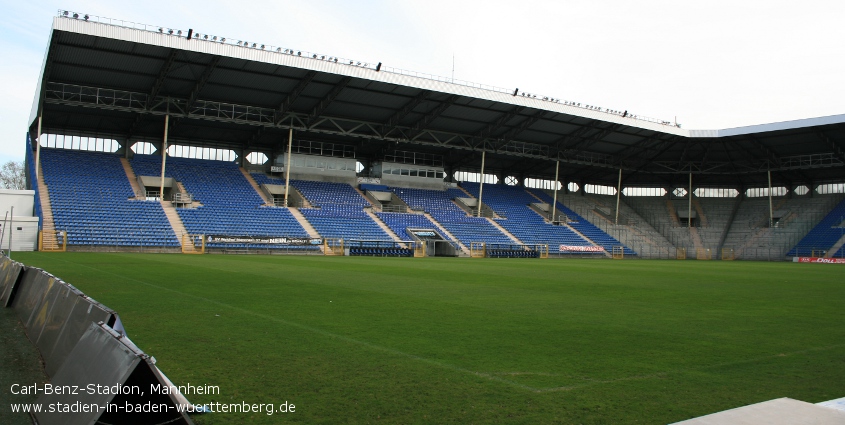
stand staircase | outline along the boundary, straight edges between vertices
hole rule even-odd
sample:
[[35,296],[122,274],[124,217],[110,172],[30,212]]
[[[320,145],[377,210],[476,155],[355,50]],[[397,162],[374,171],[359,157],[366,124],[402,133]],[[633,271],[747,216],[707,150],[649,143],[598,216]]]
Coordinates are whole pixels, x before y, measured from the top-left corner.
[[372,208],[365,208],[364,211],[383,231],[395,241],[401,241],[401,238],[374,213]]
[[442,234],[448,236],[452,241],[456,243],[465,256],[470,256],[470,250],[457,238],[452,234],[436,220],[427,212],[423,214],[433,223]]
[[239,169],[249,183],[253,188],[257,194],[261,197],[264,202],[264,206],[275,206],[273,200],[269,198],[259,186],[252,176],[249,173],[249,172],[242,167],[239,167]]
[[825,258],[832,258],[839,250],[844,244],[845,246],[845,235],[843,235],[827,252],[825,255]]
[[[290,207],[288,209],[291,214],[303,228],[306,232],[310,238],[315,239],[322,238],[320,234],[316,230],[301,213],[298,208]],[[325,245],[321,245],[320,249],[325,255]]]
[[677,214],[676,207],[673,201],[667,198],[666,203],[667,210],[672,222],[673,226],[680,227],[680,220]]
[[521,241],[511,233],[494,220],[490,218],[486,218],[487,221],[505,235],[509,237],[514,243],[519,244],[523,244],[523,242]]
[[43,172],[39,163],[37,183],[38,185],[39,198],[42,212],[42,243],[40,249],[44,251],[59,250],[60,248],[58,241],[48,190],[47,186],[43,179]]
[[177,212],[171,201],[161,201],[162,208],[168,220],[176,235],[179,242],[182,247],[182,251],[186,253],[193,253],[197,252],[193,243],[183,244],[183,235],[189,234]]
[[129,161],[127,158],[121,158],[120,160],[135,195],[134,199],[139,200],[146,200],[146,192],[138,184],[137,177],[133,170]]

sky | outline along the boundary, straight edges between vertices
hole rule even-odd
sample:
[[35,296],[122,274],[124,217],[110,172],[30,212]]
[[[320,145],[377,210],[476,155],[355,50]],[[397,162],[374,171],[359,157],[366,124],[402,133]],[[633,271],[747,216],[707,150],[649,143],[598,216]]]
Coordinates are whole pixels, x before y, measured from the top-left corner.
[[0,163],[24,158],[27,122],[54,15],[60,9],[166,27],[193,29],[199,32],[383,64],[387,66],[529,92],[680,123],[685,129],[720,129],[840,114],[845,114],[845,57],[843,53],[845,1],[717,0],[703,1],[619,0],[498,1],[427,0],[421,1],[380,0],[174,1],[147,0],[143,2],[77,0],[35,1],[2,0],[0,51],[5,59],[0,62]]

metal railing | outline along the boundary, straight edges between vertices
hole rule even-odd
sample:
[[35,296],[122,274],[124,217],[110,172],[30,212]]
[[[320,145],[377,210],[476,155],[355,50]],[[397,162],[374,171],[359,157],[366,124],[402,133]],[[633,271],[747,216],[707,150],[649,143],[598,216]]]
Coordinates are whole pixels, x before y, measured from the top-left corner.
[[192,203],[193,201],[192,194],[177,192],[172,194],[172,203],[187,204]]

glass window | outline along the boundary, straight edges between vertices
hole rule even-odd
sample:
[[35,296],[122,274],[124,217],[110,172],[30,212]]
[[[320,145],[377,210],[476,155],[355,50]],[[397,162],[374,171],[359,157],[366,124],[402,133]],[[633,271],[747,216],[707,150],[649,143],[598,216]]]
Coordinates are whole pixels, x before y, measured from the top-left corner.
[[622,194],[626,196],[649,197],[661,197],[666,195],[666,190],[662,188],[644,187],[626,187],[622,189]]
[[584,188],[585,193],[605,195],[615,195],[617,191],[615,187],[610,186],[600,185],[586,184]]
[[845,193],[845,183],[839,183],[835,184],[827,184],[816,186],[817,193],[822,194],[826,194]]
[[735,189],[731,188],[696,188],[693,193],[697,197],[706,198],[704,197],[717,198],[719,197],[724,198],[730,198],[735,197],[739,195],[739,191]]
[[[746,196],[750,198],[753,197],[769,197],[769,190],[768,186],[763,188],[751,188],[746,190]],[[787,193],[787,189],[784,187],[773,187],[771,192],[772,196],[783,196]]]

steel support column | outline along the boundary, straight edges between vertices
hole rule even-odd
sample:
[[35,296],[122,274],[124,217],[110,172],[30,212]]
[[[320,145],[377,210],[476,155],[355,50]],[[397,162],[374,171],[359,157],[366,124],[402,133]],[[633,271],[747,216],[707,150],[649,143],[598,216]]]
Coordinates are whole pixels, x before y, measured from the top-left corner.
[[291,120],[291,125],[289,129],[289,138],[285,169],[286,178],[285,181],[286,182],[284,199],[285,207],[290,207],[288,200],[289,195],[290,175],[292,148],[293,127],[293,123]]
[[692,228],[691,224],[692,220],[691,221],[692,199],[693,192],[692,187],[692,173],[689,173],[689,190],[687,196],[688,194],[688,228]]
[[42,124],[43,114],[39,114],[38,121],[36,139],[36,152],[35,171],[34,169],[36,180],[36,186],[38,180],[40,177],[39,173],[40,165],[40,154],[41,152],[40,139],[42,128]]
[[620,166],[619,173],[617,191],[616,209],[615,216],[615,224],[618,225],[619,212],[620,204],[621,191],[622,173],[622,169]]
[[769,223],[769,227],[772,227],[774,223],[773,222],[773,207],[772,192],[772,188],[771,171],[767,169],[768,185],[768,191],[770,219]]
[[558,189],[559,181],[558,183],[559,175],[559,166],[560,162],[559,159],[556,163],[555,173],[554,188],[555,188],[553,196],[553,206],[551,218],[551,222],[554,223],[556,216],[556,211],[557,197]]
[[480,178],[478,204],[477,209],[478,207],[477,217],[481,217],[482,201],[483,190],[484,178],[484,173],[486,154],[486,150],[482,150],[482,158]]
[[160,201],[163,205],[164,201],[164,192],[165,174],[166,164],[168,136],[169,122],[169,115],[165,115],[164,138],[163,137],[162,160],[161,176],[160,187],[160,194],[159,192]]

